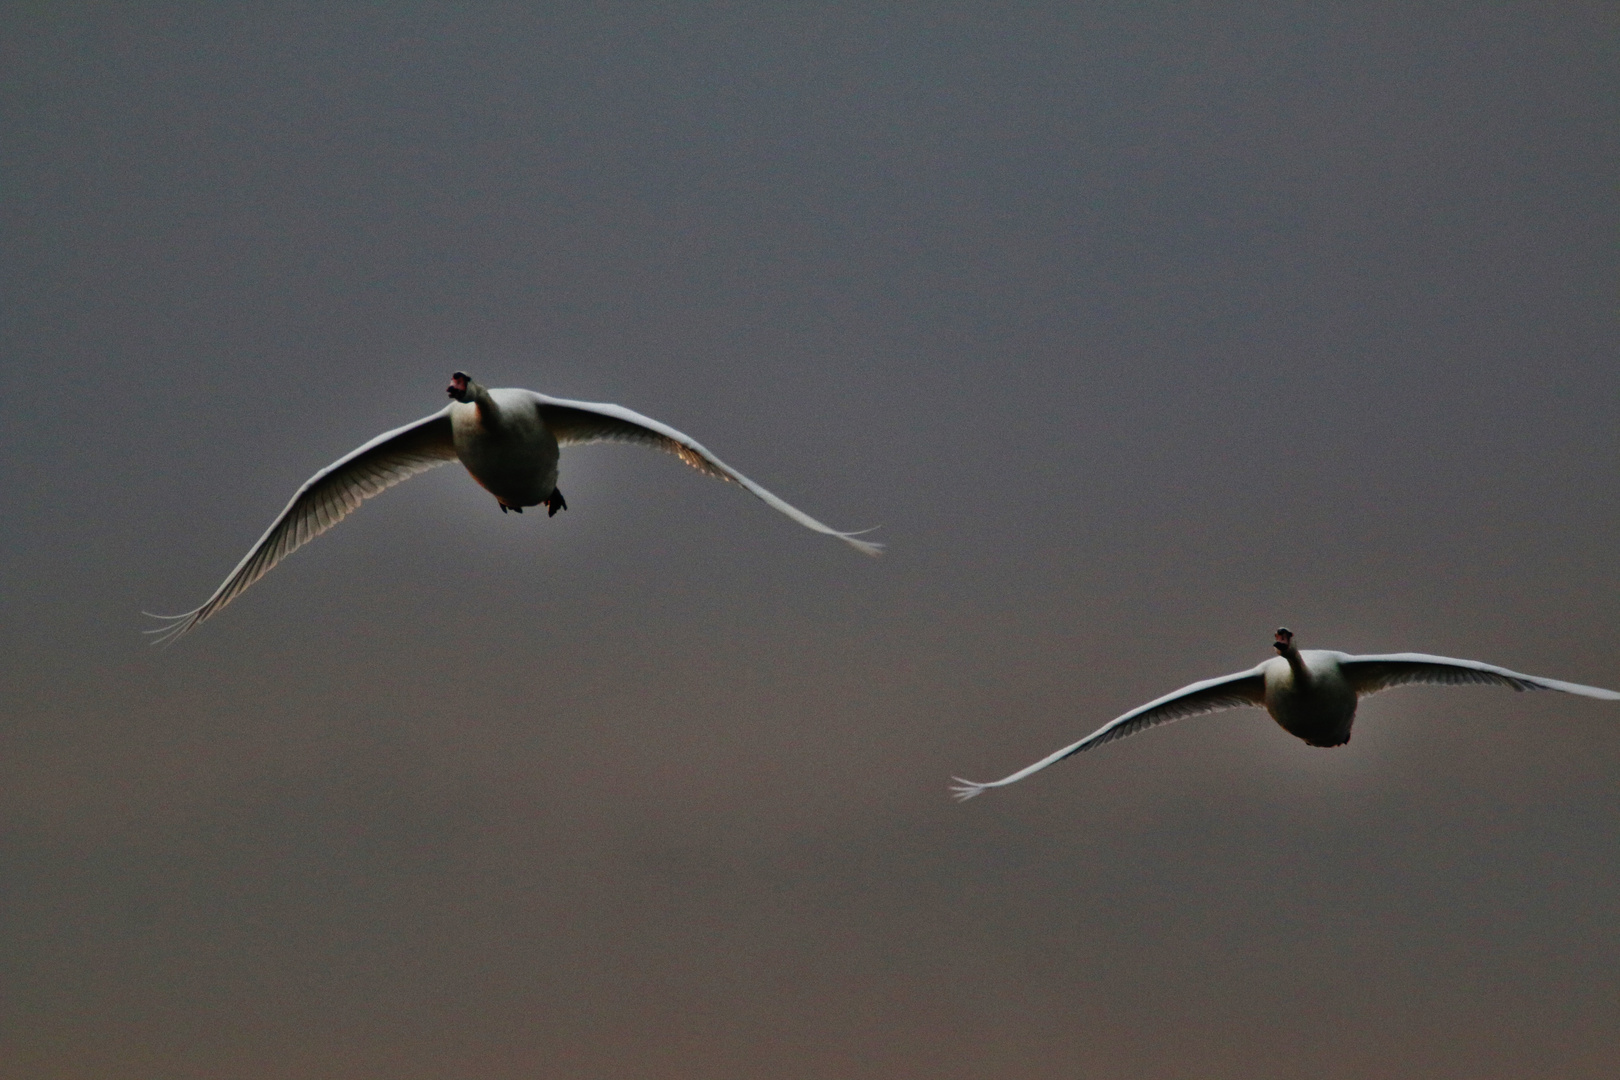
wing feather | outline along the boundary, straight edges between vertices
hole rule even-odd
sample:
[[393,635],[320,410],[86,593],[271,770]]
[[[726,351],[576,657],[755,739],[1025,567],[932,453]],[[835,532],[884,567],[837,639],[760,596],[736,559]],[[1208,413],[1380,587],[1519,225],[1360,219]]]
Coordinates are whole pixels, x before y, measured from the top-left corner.
[[836,530],[809,516],[726,464],[694,439],[664,424],[618,405],[557,399],[536,393],[542,417],[561,447],[603,442],[625,442],[649,447],[672,454],[692,468],[722,481],[738,484],[765,503],[803,526],[819,533],[836,537],[868,555],[879,555],[883,547],[881,543],[859,539],[860,533]]
[[1121,715],[1082,739],[998,781],[981,783],[954,777],[958,784],[950,789],[959,801],[970,799],[987,789],[1009,785],[1068,757],[1102,744],[1124,738],[1157,725],[1188,717],[1234,708],[1263,705],[1264,685],[1261,665],[1249,670],[1191,684]]
[[456,460],[448,407],[425,418],[383,434],[316,473],[301,488],[227,578],[200,607],[179,615],[156,616],[169,624],[152,631],[159,643],[175,640],[227,605],[293,551],[333,527],[366,500],[414,475]]
[[1524,674],[1481,662],[1417,653],[1350,656],[1341,662],[1343,671],[1358,695],[1367,695],[1398,686],[1416,684],[1460,685],[1481,684],[1508,686],[1517,691],[1551,690],[1606,700],[1620,700],[1620,693],[1606,689]]

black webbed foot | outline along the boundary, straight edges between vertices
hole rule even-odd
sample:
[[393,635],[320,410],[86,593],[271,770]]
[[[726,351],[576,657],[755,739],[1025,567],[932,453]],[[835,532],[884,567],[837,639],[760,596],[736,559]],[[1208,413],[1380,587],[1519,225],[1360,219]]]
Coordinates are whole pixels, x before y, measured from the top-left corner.
[[548,507],[548,516],[555,516],[558,511],[567,509],[567,504],[560,490],[554,488],[553,492],[543,504]]
[[518,506],[510,506],[504,503],[499,503],[501,509],[503,514],[509,511],[521,514],[523,512],[523,508]]

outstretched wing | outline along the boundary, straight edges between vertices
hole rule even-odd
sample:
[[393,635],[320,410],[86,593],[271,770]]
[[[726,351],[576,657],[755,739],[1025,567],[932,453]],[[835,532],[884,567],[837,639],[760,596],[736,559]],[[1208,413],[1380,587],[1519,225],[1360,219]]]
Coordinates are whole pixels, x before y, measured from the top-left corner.
[[1397,686],[1413,684],[1486,684],[1507,686],[1517,691],[1550,690],[1607,700],[1620,700],[1620,693],[1605,689],[1524,674],[1481,662],[1415,653],[1348,656],[1341,663],[1343,672],[1358,695],[1371,694]]
[[671,453],[698,471],[727,482],[737,483],[768,505],[809,529],[839,538],[867,555],[878,555],[884,545],[858,538],[860,533],[835,530],[799,510],[724,463],[694,439],[666,425],[621,406],[557,399],[536,393],[542,417],[561,447],[608,441],[635,443]]
[[950,789],[959,802],[969,799],[987,789],[1009,785],[1066,758],[1104,743],[1123,738],[1154,726],[1190,716],[1205,714],[1231,708],[1262,705],[1264,700],[1263,665],[1249,670],[1192,684],[1123,714],[1084,738],[1013,774],[994,782],[978,783],[954,777],[958,784]]
[[365,500],[414,475],[456,460],[448,408],[408,425],[383,434],[316,473],[300,489],[251,550],[203,605],[181,615],[155,616],[169,624],[151,631],[158,643],[175,640],[228,604],[290,553],[334,526]]

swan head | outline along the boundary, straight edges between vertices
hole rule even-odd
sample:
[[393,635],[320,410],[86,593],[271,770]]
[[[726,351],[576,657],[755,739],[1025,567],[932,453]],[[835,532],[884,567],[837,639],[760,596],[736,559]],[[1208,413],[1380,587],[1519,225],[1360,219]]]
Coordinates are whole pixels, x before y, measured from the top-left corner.
[[1274,646],[1278,653],[1285,655],[1293,648],[1293,634],[1288,628],[1278,628],[1275,633]]
[[479,387],[466,372],[458,371],[452,375],[450,383],[447,389],[447,394],[454,400],[465,403],[473,400]]

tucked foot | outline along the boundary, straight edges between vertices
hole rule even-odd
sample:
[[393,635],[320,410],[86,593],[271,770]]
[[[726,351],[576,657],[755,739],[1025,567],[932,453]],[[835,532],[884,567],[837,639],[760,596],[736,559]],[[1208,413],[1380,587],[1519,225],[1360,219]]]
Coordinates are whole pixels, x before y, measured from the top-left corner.
[[523,512],[523,508],[518,506],[510,506],[504,503],[500,503],[503,514],[509,511],[521,514]]
[[548,507],[548,516],[555,516],[558,511],[567,509],[567,504],[560,490],[554,488],[553,492],[543,504]]

